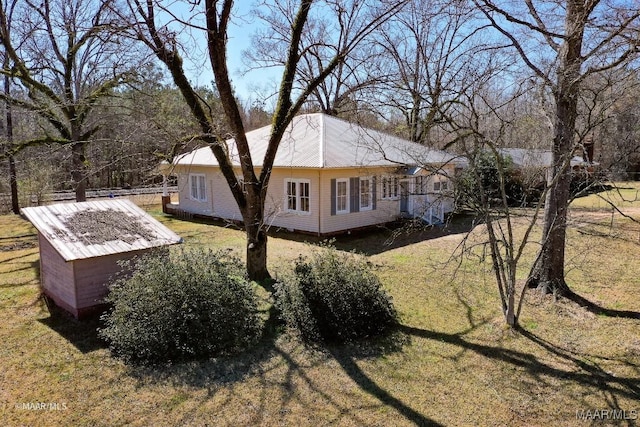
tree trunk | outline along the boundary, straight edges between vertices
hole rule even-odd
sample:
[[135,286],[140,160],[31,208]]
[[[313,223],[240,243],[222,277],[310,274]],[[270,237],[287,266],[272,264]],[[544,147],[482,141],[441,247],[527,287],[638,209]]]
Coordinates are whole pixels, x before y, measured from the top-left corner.
[[247,272],[250,279],[258,282],[262,282],[271,278],[267,268],[267,234],[264,228],[263,221],[256,222],[254,217],[254,221],[248,222],[245,219],[245,227],[247,239],[246,256],[246,262]]
[[258,282],[262,282],[271,278],[267,265],[267,233],[264,227],[264,209],[257,192],[251,198],[252,191],[247,191],[247,205],[250,207],[243,212],[244,225],[247,236],[247,273],[250,279]]
[[77,142],[72,144],[72,171],[71,173],[75,192],[76,202],[81,202],[86,201],[86,165],[85,150],[86,142]]
[[14,156],[10,155],[8,159],[9,163],[9,170],[10,192],[11,196],[12,212],[17,215],[20,213],[18,192],[16,168]]
[[569,162],[573,152],[578,100],[580,70],[583,60],[581,55],[585,24],[586,23],[584,5],[582,1],[568,1],[565,25],[567,35],[558,53],[557,84],[554,95],[556,105],[552,154],[552,164],[548,172],[547,181],[550,187],[545,200],[543,239],[539,263],[536,269],[537,288],[544,293],[552,292],[558,295],[566,296],[572,293],[565,281],[564,272],[567,214],[570,198],[571,171]]
[[[15,161],[13,154],[9,154],[8,158],[9,164],[9,176],[12,211],[15,215],[19,214],[19,203],[17,181],[17,177]],[[12,106],[9,102],[5,102],[6,122],[6,135],[8,145],[10,150],[13,143],[13,121]],[[11,81],[9,76],[4,76],[4,92],[7,97],[10,96],[10,87]],[[4,64],[4,69],[8,68],[9,62],[8,57],[5,57]]]
[[567,212],[569,201],[569,186],[571,178],[570,169],[558,172],[561,176],[555,185],[549,191],[545,200],[543,239],[539,266],[536,273],[538,290],[544,293],[552,293],[562,296],[567,296],[570,292],[564,278]]

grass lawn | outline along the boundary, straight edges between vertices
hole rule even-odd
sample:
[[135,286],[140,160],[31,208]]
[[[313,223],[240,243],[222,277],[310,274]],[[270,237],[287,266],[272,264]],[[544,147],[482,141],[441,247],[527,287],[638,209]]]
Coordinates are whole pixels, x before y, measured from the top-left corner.
[[[636,425],[640,416],[640,319],[597,316],[571,303],[528,293],[522,316],[523,333],[505,329],[490,268],[476,258],[450,259],[469,224],[459,218],[450,229],[402,234],[391,240],[388,230],[340,237],[334,242],[339,249],[361,251],[368,255],[392,297],[401,316],[402,328],[392,337],[372,343],[309,349],[283,331],[266,337],[257,347],[239,356],[151,368],[128,367],[112,357],[94,333],[99,321],[78,322],[58,312],[51,314],[38,298],[38,247],[32,226],[16,216],[0,216],[0,426],[40,426],[315,425],[358,425],[537,426]],[[567,281],[573,289],[595,303],[611,309],[640,312],[640,225],[612,211],[594,195],[573,202],[567,252]],[[169,218],[161,215],[157,200],[148,199],[144,207],[185,239],[184,247],[225,247],[243,254],[244,234],[231,227]],[[276,276],[290,267],[293,259],[308,250],[304,237],[274,232],[269,241],[270,271]],[[637,184],[628,184],[622,210],[640,218]],[[625,419],[599,421],[606,409]],[[577,419],[576,412],[592,419]],[[618,197],[614,191],[604,196]]]

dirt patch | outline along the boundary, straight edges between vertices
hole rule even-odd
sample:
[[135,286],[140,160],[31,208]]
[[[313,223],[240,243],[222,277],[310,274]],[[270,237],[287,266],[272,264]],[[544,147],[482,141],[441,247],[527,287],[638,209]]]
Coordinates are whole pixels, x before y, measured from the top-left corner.
[[0,252],[6,252],[18,250],[30,249],[36,247],[36,242],[26,241],[22,242],[15,242],[8,245],[4,245],[0,246]]

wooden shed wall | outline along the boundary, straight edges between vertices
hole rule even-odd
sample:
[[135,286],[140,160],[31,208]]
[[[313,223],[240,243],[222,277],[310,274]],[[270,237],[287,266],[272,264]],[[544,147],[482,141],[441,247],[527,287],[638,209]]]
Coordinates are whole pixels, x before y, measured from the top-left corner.
[[108,291],[107,285],[116,274],[123,268],[117,262],[123,260],[127,260],[150,250],[144,250],[117,254],[93,258],[77,260],[73,262],[75,281],[76,307],[81,310],[99,305],[103,303],[103,298],[107,295]]
[[72,263],[65,261],[42,234],[38,232],[38,236],[40,251],[40,273],[42,286],[46,294],[54,300],[56,304],[70,311],[75,315],[76,301],[76,296],[74,282],[74,271]]
[[39,233],[38,237],[40,249],[40,270],[41,282],[44,292],[59,306],[68,311],[76,317],[80,317],[85,313],[90,313],[92,308],[100,307],[103,303],[103,299],[108,293],[107,285],[111,279],[121,268],[117,261],[129,259],[149,251],[148,249],[100,257],[70,261],[65,261],[62,257],[44,237]]

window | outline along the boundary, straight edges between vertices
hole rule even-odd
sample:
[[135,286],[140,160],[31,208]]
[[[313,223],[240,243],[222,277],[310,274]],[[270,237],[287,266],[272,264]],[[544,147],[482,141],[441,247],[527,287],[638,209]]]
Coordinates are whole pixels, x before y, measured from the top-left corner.
[[331,215],[350,213],[354,213],[362,211],[376,210],[376,200],[377,196],[376,181],[376,177],[351,177],[347,178],[331,179]]
[[399,185],[398,177],[382,177],[382,199],[392,199],[397,198],[399,193],[398,189]]
[[310,181],[301,179],[286,179],[285,182],[286,204],[286,210],[290,212],[306,213],[310,212]]
[[206,201],[206,197],[205,174],[189,174],[190,188],[190,195],[193,200],[202,201]]
[[346,179],[336,179],[336,213],[349,213],[349,181]]
[[359,178],[359,194],[360,192],[359,201],[359,205],[360,211],[371,210],[373,207],[372,195],[373,189],[373,181],[371,177]]
[[422,176],[416,176],[415,179],[415,183],[414,194],[421,195],[427,194],[428,184],[428,176],[424,176],[420,175]]
[[448,181],[438,181],[434,182],[434,191],[441,192],[439,191],[444,191],[448,190]]

